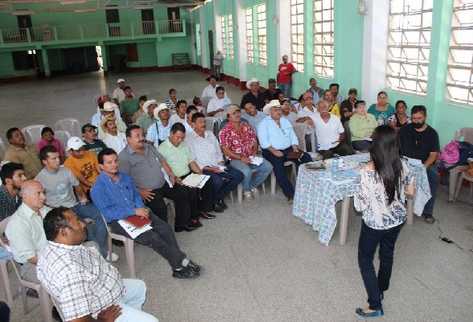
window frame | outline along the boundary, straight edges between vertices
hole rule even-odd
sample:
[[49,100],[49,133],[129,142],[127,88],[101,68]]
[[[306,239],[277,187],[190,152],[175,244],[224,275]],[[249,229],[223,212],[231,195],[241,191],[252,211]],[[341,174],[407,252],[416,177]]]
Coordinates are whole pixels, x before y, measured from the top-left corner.
[[[334,0],[313,0],[313,13],[312,11],[313,19],[313,69],[315,74],[323,78],[334,78],[335,74],[335,19]],[[330,19],[324,19],[324,12],[329,12]],[[329,27],[327,32],[324,27],[327,23]],[[330,41],[326,41],[325,36],[329,35]],[[320,9],[317,9],[317,3],[320,3]],[[316,17],[320,14],[321,19],[320,20]],[[331,58],[331,61],[327,61],[327,58]],[[319,43],[317,38],[321,38]],[[320,57],[320,63],[318,62]]]
[[[305,33],[304,26],[305,28],[304,15],[305,11],[304,4],[304,0],[290,0],[290,45],[291,59],[297,71],[304,72],[305,62],[305,38],[304,40]],[[301,27],[302,31],[300,33],[298,27]],[[302,22],[297,21],[302,17]],[[295,37],[298,41],[293,41]],[[302,51],[299,50],[302,45]],[[299,11],[300,7],[303,10]],[[303,39],[300,41],[298,40]]]

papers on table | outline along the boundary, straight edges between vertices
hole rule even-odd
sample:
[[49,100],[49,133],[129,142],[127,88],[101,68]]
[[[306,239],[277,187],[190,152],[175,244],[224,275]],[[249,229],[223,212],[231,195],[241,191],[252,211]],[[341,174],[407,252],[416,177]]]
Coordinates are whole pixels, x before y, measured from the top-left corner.
[[143,233],[152,229],[152,228],[151,224],[145,224],[145,225],[141,227],[137,227],[132,224],[125,219],[124,219],[117,221],[120,225],[127,233],[132,239],[134,239]]
[[210,176],[208,175],[201,175],[193,173],[189,175],[182,181],[182,185],[183,184],[189,187],[201,189],[210,178]]
[[258,166],[262,164],[264,160],[262,157],[256,156],[250,156],[250,163],[256,166]]

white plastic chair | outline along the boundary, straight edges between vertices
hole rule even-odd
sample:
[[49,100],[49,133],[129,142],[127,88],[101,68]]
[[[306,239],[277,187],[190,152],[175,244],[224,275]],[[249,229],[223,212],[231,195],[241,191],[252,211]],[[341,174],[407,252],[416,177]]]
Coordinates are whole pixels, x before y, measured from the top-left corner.
[[[52,304],[49,295],[43,287],[39,284],[25,280],[21,276],[17,264],[14,260],[9,260],[12,266],[16,276],[20,284],[19,288],[19,292],[21,295],[23,303],[24,315],[28,314],[30,311],[27,307],[27,298],[26,293],[28,289],[34,289],[38,294],[40,307],[43,321],[48,322],[53,322],[52,313]],[[0,223],[0,236],[3,236],[4,232],[10,218],[9,216]],[[0,238],[0,245],[4,247],[6,246],[3,243]]]
[[46,127],[46,125],[40,124],[36,125],[31,125],[23,128],[22,131],[25,136],[26,143],[29,145],[35,145],[41,138],[41,132],[44,127]]
[[60,130],[56,130],[55,133],[55,138],[59,140],[62,144],[64,148],[66,148],[67,142],[71,136],[71,135],[68,131]]
[[112,250],[112,239],[120,241],[124,243],[125,250],[125,254],[128,267],[129,268],[130,278],[136,278],[135,260],[134,249],[134,240],[130,238],[128,238],[122,235],[112,233],[109,228],[109,239],[108,243],[109,247],[109,255],[111,254]]
[[81,137],[81,128],[80,123],[77,119],[71,118],[66,118],[60,120],[56,122],[54,126],[55,130],[61,130],[69,132],[71,136],[76,136]]
[[456,189],[454,201],[455,199],[455,202],[458,198],[460,191],[462,187],[464,179],[470,183],[470,196],[469,201],[473,200],[473,177],[469,176],[466,172],[462,172],[458,181]]

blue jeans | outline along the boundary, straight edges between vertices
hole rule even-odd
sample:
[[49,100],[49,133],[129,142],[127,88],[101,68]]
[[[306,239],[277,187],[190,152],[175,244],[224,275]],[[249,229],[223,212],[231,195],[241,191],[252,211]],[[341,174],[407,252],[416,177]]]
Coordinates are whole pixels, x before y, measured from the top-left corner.
[[435,164],[426,169],[428,180],[431,192],[431,198],[427,203],[424,208],[423,215],[427,217],[432,216],[436,197],[436,193],[439,181],[437,167]]
[[[266,159],[272,164],[276,179],[277,183],[281,188],[284,194],[288,198],[294,198],[294,187],[287,177],[284,166],[284,162],[289,161],[287,156],[291,150],[292,152],[292,147],[290,147],[280,151],[284,153],[282,157],[277,157],[271,153],[268,149],[262,149],[263,157]],[[290,160],[295,162],[297,167],[298,166],[303,163],[312,162],[311,156],[304,152],[299,160]]]
[[98,244],[101,255],[105,258],[107,257],[108,249],[108,231],[104,220],[101,214],[97,208],[90,202],[82,206],[80,203],[71,208],[78,216],[82,219],[88,218],[93,220],[94,224],[88,226],[88,240],[96,242]]
[[278,84],[278,87],[282,92],[286,98],[290,98],[292,85],[293,84],[290,83],[286,84]]
[[263,163],[258,166],[251,164],[248,165],[239,160],[231,160],[230,163],[232,167],[242,172],[244,177],[242,183],[243,191],[248,191],[261,185],[271,173],[273,169],[272,165],[265,159],[264,159]]
[[135,279],[122,279],[126,291],[124,297],[120,300],[119,304],[121,308],[121,315],[114,321],[119,322],[133,322],[137,321],[144,322],[158,322],[158,319],[151,315],[142,311],[142,307],[146,299],[146,287],[145,283],[141,280]]
[[242,173],[236,169],[232,168],[231,166],[227,166],[225,171],[220,173],[212,173],[204,170],[204,174],[211,176],[213,187],[213,191],[214,201],[218,201],[223,200],[226,195],[230,192],[236,189],[238,185],[242,181],[244,177]]

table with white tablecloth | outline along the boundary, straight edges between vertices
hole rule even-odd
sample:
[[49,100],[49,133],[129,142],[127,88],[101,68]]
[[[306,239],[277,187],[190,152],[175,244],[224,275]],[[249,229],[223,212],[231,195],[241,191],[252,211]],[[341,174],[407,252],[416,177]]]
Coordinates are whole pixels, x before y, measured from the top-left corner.
[[[293,215],[301,219],[307,224],[311,225],[314,230],[319,232],[319,241],[325,245],[329,244],[337,225],[336,202],[342,201],[341,245],[345,243],[348,220],[348,212],[350,199],[359,188],[360,182],[360,167],[369,160],[369,154],[364,153],[333,159],[328,169],[318,170],[308,169],[305,165],[300,166],[296,186],[293,208]],[[431,197],[426,170],[422,164],[409,159],[408,166],[415,179],[415,194],[414,199],[409,201],[414,204],[412,212],[420,216],[425,205]],[[413,222],[410,218],[408,223]]]

